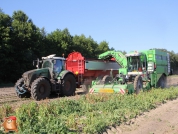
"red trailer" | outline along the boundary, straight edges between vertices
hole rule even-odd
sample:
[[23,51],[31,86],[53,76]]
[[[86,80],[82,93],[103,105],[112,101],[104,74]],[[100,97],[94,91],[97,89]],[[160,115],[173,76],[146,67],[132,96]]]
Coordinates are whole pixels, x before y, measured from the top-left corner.
[[71,52],[66,59],[66,70],[68,70],[72,72],[76,77],[77,87],[81,87],[85,88],[89,86],[87,85],[91,85],[92,80],[94,80],[98,77],[102,77],[106,75],[110,75],[112,73],[113,77],[114,76],[117,74],[118,74],[119,67],[120,67],[116,61],[114,60],[105,61],[97,59],[87,59],[84,57],[83,57],[81,53],[77,52]]

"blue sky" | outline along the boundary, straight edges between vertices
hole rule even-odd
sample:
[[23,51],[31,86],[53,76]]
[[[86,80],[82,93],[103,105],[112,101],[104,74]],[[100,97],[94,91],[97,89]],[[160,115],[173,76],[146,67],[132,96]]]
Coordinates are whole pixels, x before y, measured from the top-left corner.
[[22,10],[27,16],[33,20],[34,24],[40,28],[44,27],[48,33],[49,33],[57,29],[61,29],[68,28],[71,35],[79,35],[83,34],[87,37],[91,36],[97,43],[104,41],[108,42],[110,48],[112,47],[118,50],[126,51],[128,52],[134,50],[146,50],[152,48],[164,48],[170,51],[175,51],[173,52],[178,53],[178,0],[69,0],[16,0],[18,1],[12,0],[1,0],[0,8],[3,9],[3,12],[11,16],[12,16],[13,12],[18,10]]

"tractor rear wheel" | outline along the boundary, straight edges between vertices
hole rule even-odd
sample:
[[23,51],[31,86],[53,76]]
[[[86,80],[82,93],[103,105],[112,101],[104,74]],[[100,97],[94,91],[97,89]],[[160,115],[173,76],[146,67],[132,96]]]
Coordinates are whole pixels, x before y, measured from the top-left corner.
[[31,92],[33,99],[38,100],[47,99],[45,98],[49,97],[50,93],[51,93],[51,89],[50,84],[48,80],[44,78],[39,78],[35,80],[32,84],[31,88]]
[[138,94],[143,87],[143,82],[141,76],[140,77],[139,75],[135,77],[134,82],[134,89],[136,94]]
[[[26,92],[22,94],[21,93],[20,87],[21,89],[24,83],[24,79],[22,78],[20,78],[16,83],[15,85],[16,93],[19,98],[30,98],[31,96],[30,92]],[[22,90],[22,92],[23,92],[23,91]]]
[[76,85],[76,81],[75,77],[71,74],[67,74],[64,78],[62,84],[62,95],[65,96],[71,96],[75,95]]

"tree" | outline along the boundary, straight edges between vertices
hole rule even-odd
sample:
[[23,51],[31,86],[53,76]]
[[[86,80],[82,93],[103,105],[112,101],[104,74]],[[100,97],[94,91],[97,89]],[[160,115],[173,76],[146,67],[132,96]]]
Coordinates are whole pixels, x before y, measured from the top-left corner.
[[97,50],[97,55],[98,55],[102,53],[110,50],[110,49],[107,42],[105,41],[101,41],[103,42],[100,42],[98,46],[96,52]]
[[84,57],[96,58],[97,54],[97,49],[98,45],[91,37],[90,35],[87,39],[85,36],[86,35],[81,34],[83,35],[77,36],[79,35],[75,35],[73,38],[73,44],[74,46],[73,51],[77,51],[81,50],[80,51]]
[[10,71],[11,67],[9,63],[11,60],[10,54],[11,54],[13,50],[12,49],[11,44],[10,46],[11,36],[12,31],[11,28],[11,24],[12,20],[10,16],[5,14],[1,12],[0,15],[0,73],[1,71],[0,76],[0,83],[2,80],[7,81],[8,79],[9,75],[10,76],[7,72],[9,68]]
[[44,31],[43,34],[42,34],[39,28],[34,25],[32,20],[28,18],[28,17],[24,12],[20,11],[15,11],[12,16],[12,17],[1,12],[0,13],[0,72],[1,70],[0,77],[0,81],[9,82],[15,82],[25,71],[30,70],[33,68],[32,64],[32,60],[44,54],[44,51],[47,51],[43,45],[46,44],[46,38],[44,35]]
[[53,32],[47,35],[47,37],[48,43],[46,47],[50,48],[48,50],[49,53],[48,54],[54,53],[60,56],[62,56],[63,53],[66,54],[68,49],[70,49],[72,42],[72,37],[68,31],[68,29],[64,29],[63,31],[58,29]]

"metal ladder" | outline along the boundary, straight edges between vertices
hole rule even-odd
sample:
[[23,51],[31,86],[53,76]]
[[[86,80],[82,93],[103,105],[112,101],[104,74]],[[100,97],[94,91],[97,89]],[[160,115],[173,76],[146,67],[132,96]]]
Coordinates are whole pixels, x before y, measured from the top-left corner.
[[83,60],[78,60],[78,82],[81,82],[83,79],[83,74],[82,76],[83,70],[83,63],[82,65]]

